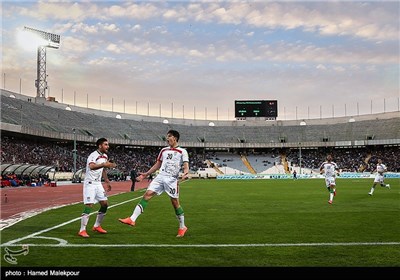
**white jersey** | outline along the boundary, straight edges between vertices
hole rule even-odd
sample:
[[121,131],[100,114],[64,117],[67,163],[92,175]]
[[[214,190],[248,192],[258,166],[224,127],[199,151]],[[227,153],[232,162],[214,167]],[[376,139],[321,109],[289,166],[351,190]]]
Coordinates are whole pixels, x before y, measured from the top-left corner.
[[377,164],[376,170],[378,174],[382,175],[386,170],[388,168],[383,164]]
[[159,174],[165,176],[171,176],[177,178],[179,177],[179,173],[184,162],[189,162],[189,158],[186,149],[184,149],[180,147],[173,148],[169,147],[164,147],[160,152],[157,158],[157,160],[162,161]]
[[101,153],[97,150],[90,154],[87,160],[86,168],[85,181],[92,181],[101,182],[101,180],[103,168],[100,168],[96,170],[91,170],[89,164],[90,166],[90,163],[100,164],[108,161],[108,157],[106,153]]
[[336,177],[336,172],[335,172],[338,167],[336,163],[334,162],[323,162],[320,167],[320,170],[324,169],[324,174],[326,178],[332,177]]

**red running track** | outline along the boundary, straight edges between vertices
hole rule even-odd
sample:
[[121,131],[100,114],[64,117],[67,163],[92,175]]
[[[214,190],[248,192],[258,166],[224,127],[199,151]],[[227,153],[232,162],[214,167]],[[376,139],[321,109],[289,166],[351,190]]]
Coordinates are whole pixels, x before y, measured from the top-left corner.
[[[56,187],[8,187],[0,189],[1,207],[1,220],[13,218],[17,218],[26,212],[30,211],[39,212],[44,209],[83,201],[82,188],[82,184],[76,183],[77,184],[63,185],[59,185]],[[120,193],[130,192],[131,181],[125,181],[121,182],[111,182],[112,189],[108,194],[109,196]],[[148,187],[149,182],[145,181],[143,182],[137,182],[135,186],[135,191]]]

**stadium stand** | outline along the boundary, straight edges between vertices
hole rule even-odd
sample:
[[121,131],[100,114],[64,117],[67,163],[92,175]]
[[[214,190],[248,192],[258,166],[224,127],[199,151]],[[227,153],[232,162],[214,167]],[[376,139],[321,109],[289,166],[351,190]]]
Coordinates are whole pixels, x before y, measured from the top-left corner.
[[[110,112],[74,107],[72,111],[65,110],[65,105],[50,101],[30,102],[26,101],[27,97],[22,98],[21,95],[12,94],[18,98],[11,98],[7,91],[2,90],[1,119],[2,124],[15,125],[14,129],[19,129],[21,133],[36,134],[40,135],[47,134],[53,138],[62,139],[72,132],[73,127],[77,129],[77,134],[85,139],[91,140],[101,135],[112,139],[114,143],[125,144],[160,145],[167,129],[172,128],[182,132],[181,142],[185,142],[185,146],[200,147],[206,145],[210,147],[255,148],[268,147],[297,146],[300,141],[303,146],[338,146],[337,142],[351,146],[357,141],[363,144],[399,144],[400,132],[398,128],[400,124],[399,112],[384,113],[356,118],[356,122],[348,122],[348,118],[341,117],[334,119],[307,120],[308,126],[301,126],[295,121],[261,121],[257,122],[229,121],[216,121],[214,126],[210,127],[206,121],[194,121],[179,119],[172,119],[167,126],[162,122],[163,118],[132,115],[124,115],[121,120],[110,116]],[[280,140],[284,138],[284,143]]]
[[[85,168],[84,160],[98,137],[107,137],[113,146],[112,152],[123,172],[130,169],[129,162],[140,161],[142,169],[152,165],[158,148],[165,145],[165,133],[170,129],[175,129],[181,132],[180,144],[189,149],[192,172],[207,168],[206,159],[218,163],[217,168],[226,167],[239,172],[256,172],[288,172],[300,165],[299,150],[302,155],[301,166],[315,169],[324,153],[334,150],[340,160],[346,162],[345,168],[351,170],[371,170],[377,156],[384,154],[391,170],[399,170],[400,118],[399,112],[391,112],[351,117],[356,121],[349,123],[349,117],[307,120],[307,126],[299,125],[300,121],[296,120],[283,121],[279,120],[213,121],[216,126],[209,126],[207,120],[170,119],[167,125],[163,122],[164,118],[120,113],[121,118],[116,118],[116,112],[105,111],[78,107],[68,105],[71,110],[66,110],[67,105],[53,101],[48,101],[43,98],[34,98],[1,89],[1,125],[2,163],[27,163],[57,167],[61,171],[72,171],[72,143],[75,138],[78,144],[77,169]],[[219,162],[212,160],[216,152],[221,159],[237,158],[238,160]],[[240,161],[240,153],[246,156],[250,170]],[[23,150],[29,158],[19,157]],[[287,159],[282,161],[281,154]],[[56,157],[59,162],[53,162]]]

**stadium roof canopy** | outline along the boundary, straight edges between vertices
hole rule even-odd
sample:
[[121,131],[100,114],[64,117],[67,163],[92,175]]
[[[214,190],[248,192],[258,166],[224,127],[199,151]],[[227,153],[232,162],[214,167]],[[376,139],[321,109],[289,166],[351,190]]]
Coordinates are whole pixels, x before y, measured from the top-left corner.
[[30,176],[39,175],[44,175],[51,171],[55,169],[55,166],[45,166],[41,165],[25,164],[1,164],[0,168],[2,176],[9,173],[14,173],[17,175],[26,175]]

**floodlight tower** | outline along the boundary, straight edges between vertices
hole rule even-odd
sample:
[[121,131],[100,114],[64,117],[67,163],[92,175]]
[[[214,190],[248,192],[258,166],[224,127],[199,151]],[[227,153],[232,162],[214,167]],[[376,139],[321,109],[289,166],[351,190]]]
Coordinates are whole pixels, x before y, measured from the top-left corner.
[[37,97],[45,97],[45,92],[47,88],[46,59],[46,48],[51,48],[58,49],[60,45],[60,35],[58,35],[24,26],[24,31],[26,31],[34,34],[41,39],[38,45],[37,50],[37,78],[35,81],[35,86],[37,89]]

